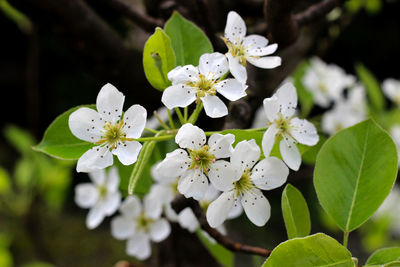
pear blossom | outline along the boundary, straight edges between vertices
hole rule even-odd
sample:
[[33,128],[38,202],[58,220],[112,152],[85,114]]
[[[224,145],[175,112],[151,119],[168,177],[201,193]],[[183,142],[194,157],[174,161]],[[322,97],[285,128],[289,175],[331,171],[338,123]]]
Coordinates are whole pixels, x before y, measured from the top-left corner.
[[400,237],[400,204],[399,206],[400,198],[400,190],[399,186],[395,185],[392,190],[378,209],[371,218],[372,220],[376,221],[382,218],[385,219],[389,219],[389,229],[396,237]]
[[281,137],[280,146],[280,152],[285,163],[293,170],[298,170],[301,163],[301,156],[296,144],[296,142],[310,146],[317,144],[319,137],[313,124],[306,120],[294,117],[297,104],[297,95],[296,88],[290,83],[286,83],[280,87],[272,97],[264,99],[263,103],[269,127],[263,136],[262,145],[265,155],[269,155],[276,141]]
[[157,168],[159,173],[166,179],[172,179],[172,177],[179,177],[177,190],[187,198],[192,197],[197,200],[201,199],[205,194],[208,188],[209,180],[216,189],[221,190],[226,187],[227,179],[224,177],[230,177],[234,176],[234,171],[229,161],[221,160],[230,156],[233,150],[234,135],[230,134],[224,135],[216,133],[210,136],[208,140],[208,144],[206,144],[206,136],[203,130],[198,127],[188,123],[180,128],[175,138],[175,142],[181,147],[167,154],[166,158],[159,164]]
[[103,169],[113,164],[113,154],[116,155],[122,164],[127,165],[133,164],[136,160],[142,145],[133,139],[139,138],[145,126],[147,113],[145,109],[139,105],[132,105],[124,114],[121,119],[124,100],[125,96],[112,85],[108,83],[102,87],[97,97],[96,104],[97,111],[93,109],[85,107],[80,108],[72,113],[69,117],[69,127],[72,133],[78,138],[96,145],[83,154],[79,159],[76,168],[78,172],[89,172],[100,169]]
[[243,206],[244,211],[251,222],[258,226],[263,226],[268,220],[270,216],[270,205],[268,201],[264,196],[261,190],[270,190],[279,187],[285,183],[290,170],[280,159],[273,157],[267,157],[259,162],[261,151],[254,139],[248,141],[242,141],[236,145],[235,149],[230,159],[236,171],[236,176],[232,179],[228,178],[231,182],[224,189],[222,194],[208,206],[206,215],[208,223],[214,228],[220,226],[226,219],[232,209],[239,205]]
[[89,229],[94,229],[102,222],[105,217],[113,214],[119,207],[121,199],[121,195],[118,189],[120,179],[116,168],[111,168],[106,175],[105,170],[98,170],[88,174],[92,182],[93,183],[86,183],[78,184],[75,189],[75,201],[78,206],[82,208],[91,208],[86,219],[86,224]]
[[151,254],[151,245],[150,241],[156,242],[160,242],[167,238],[171,230],[170,226],[167,220],[161,217],[158,211],[153,209],[154,205],[151,201],[145,197],[143,205],[139,199],[135,196],[129,196],[124,200],[119,209],[121,215],[114,217],[111,223],[111,232],[113,237],[120,240],[127,240],[126,251],[128,255],[133,256],[141,260],[147,259]]
[[332,110],[327,111],[323,115],[321,125],[324,132],[331,135],[342,129],[349,127],[358,123],[366,119],[367,115],[367,106],[366,101],[365,88],[361,85],[357,85],[350,90],[347,99],[342,98],[336,102]]
[[235,11],[230,11],[228,15],[223,39],[228,49],[226,56],[228,58],[230,71],[235,78],[244,84],[247,79],[246,64],[248,62],[253,65],[260,68],[269,69],[277,67],[281,65],[281,58],[277,56],[267,56],[274,53],[279,45],[275,44],[268,45],[269,43],[268,39],[262,36],[253,34],[246,36],[246,26],[244,21]]
[[222,77],[227,73],[229,69],[227,60],[223,54],[219,53],[214,53],[210,54],[206,53],[201,56],[199,62],[199,67],[194,67],[193,65],[179,66],[172,70],[168,74],[168,79],[172,82],[172,86],[169,87],[163,92],[162,99],[163,104],[170,109],[178,107],[185,107],[196,101],[196,103],[203,102],[204,108],[206,113],[209,117],[216,118],[222,117],[228,114],[227,107],[216,94],[219,93],[231,101],[235,101],[247,95],[245,91],[248,87],[235,79],[228,79],[222,80]]
[[387,79],[383,81],[382,87],[384,94],[391,100],[395,103],[399,105],[400,103],[400,81],[390,78]]
[[310,66],[307,70],[303,78],[303,82],[307,90],[308,90],[312,93],[315,103],[320,106],[326,108],[332,103],[330,102],[339,100],[342,94],[345,89],[351,86],[355,83],[355,78],[351,75],[346,74],[345,71],[336,65],[332,64],[327,64],[318,58],[315,57],[310,60]]

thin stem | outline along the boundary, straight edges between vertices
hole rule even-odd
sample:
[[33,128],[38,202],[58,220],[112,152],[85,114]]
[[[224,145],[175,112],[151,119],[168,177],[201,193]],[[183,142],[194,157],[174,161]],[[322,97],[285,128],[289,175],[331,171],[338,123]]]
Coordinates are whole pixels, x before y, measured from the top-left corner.
[[175,127],[172,116],[171,111],[168,109],[167,109],[169,121],[170,127],[173,129],[175,129]]
[[198,104],[197,105],[195,109],[191,115],[188,120],[188,123],[195,124],[195,122],[196,122],[199,115],[203,108],[203,103],[201,102]]
[[185,107],[184,110],[184,121],[186,122],[188,119],[188,107]]
[[158,111],[154,111],[154,113],[153,113],[156,118],[160,124],[164,129],[168,130],[170,129],[165,123],[159,116],[157,112]]
[[183,116],[180,109],[179,108],[175,108],[175,110],[179,119],[179,120],[182,125],[186,123],[186,120]]
[[165,135],[161,136],[147,137],[137,138],[139,139],[134,139],[134,140],[139,142],[154,141],[163,141],[173,139],[175,138],[175,135]]
[[145,130],[152,133],[156,134],[160,131],[155,130],[145,127],[144,130]]
[[343,242],[343,246],[347,248],[348,242],[349,232],[345,231],[344,233]]

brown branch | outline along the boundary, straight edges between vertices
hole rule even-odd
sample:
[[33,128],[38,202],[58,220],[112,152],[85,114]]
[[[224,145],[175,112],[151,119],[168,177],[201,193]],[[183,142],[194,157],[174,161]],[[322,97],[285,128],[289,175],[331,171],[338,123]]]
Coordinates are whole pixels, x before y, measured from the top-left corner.
[[146,31],[148,32],[152,32],[154,31],[156,27],[162,27],[164,23],[161,19],[155,18],[152,17],[145,14],[143,14],[137,11],[134,7],[123,0],[105,0],[105,1],[111,8],[127,17],[140,27]]
[[318,3],[311,6],[304,11],[300,13],[295,15],[295,19],[298,25],[301,26],[309,24],[323,17],[335,8],[345,2],[344,0],[325,0],[323,1]]
[[213,228],[209,225],[207,221],[204,213],[198,202],[192,199],[187,199],[180,195],[172,202],[172,206],[174,210],[178,213],[186,207],[190,207],[196,216],[199,222],[201,228],[206,232],[220,244],[229,250],[236,252],[240,252],[245,253],[259,255],[264,257],[268,257],[272,251],[267,249],[246,245],[232,240],[228,237],[222,234],[217,230]]

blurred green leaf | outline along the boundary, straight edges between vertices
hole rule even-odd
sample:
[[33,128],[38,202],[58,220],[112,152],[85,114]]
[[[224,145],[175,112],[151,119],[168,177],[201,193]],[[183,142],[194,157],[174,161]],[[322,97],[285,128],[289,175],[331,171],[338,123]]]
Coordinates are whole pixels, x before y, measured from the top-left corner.
[[0,167],[0,195],[9,193],[11,189],[11,180],[9,174],[5,168]]
[[296,87],[299,100],[301,108],[301,117],[305,118],[306,117],[308,116],[312,109],[314,105],[314,103],[313,96],[311,92],[307,90],[302,81],[305,74],[310,64],[308,62],[304,61],[305,62],[300,63],[292,75],[293,81],[294,86]]
[[201,229],[198,229],[196,232],[197,236],[204,246],[210,253],[218,262],[221,266],[228,267],[233,267],[234,265],[234,255],[233,253],[217,243],[216,241],[211,241],[209,237],[205,235]]
[[3,267],[13,267],[13,260],[12,255],[8,249],[0,247],[0,266]]
[[80,108],[83,107],[95,108],[95,105],[84,105],[82,106],[74,107],[60,115],[52,122],[45,132],[42,140],[39,144],[34,147],[33,146],[34,150],[45,153],[53,157],[61,159],[74,160],[79,159],[79,157],[94,145],[88,142],[79,139],[73,135],[69,128],[68,123],[69,117],[71,113]]
[[386,248],[380,249],[374,252],[368,259],[366,263],[368,265],[380,265],[389,263],[400,260],[400,247],[389,247],[391,248]]
[[30,153],[33,145],[35,144],[35,141],[31,135],[26,131],[16,126],[12,125],[9,125],[5,127],[5,129],[4,134],[8,142],[21,153]]
[[306,151],[304,152],[302,156],[302,160],[303,162],[311,165],[315,164],[318,152],[319,152],[321,148],[328,138],[324,135],[320,134],[319,136],[319,140],[317,144],[311,147]]
[[288,267],[299,266],[304,267],[327,266],[354,267],[351,253],[334,239],[322,233],[318,233],[313,235],[302,238],[295,238],[282,243],[275,248],[262,267]]
[[290,239],[297,237],[304,237],[310,234],[311,228],[311,223],[309,210],[306,202],[303,196],[299,190],[293,186],[289,184],[287,184],[282,194],[281,206],[288,237]]
[[365,87],[367,92],[367,95],[371,103],[373,108],[376,110],[383,110],[385,105],[385,102],[383,94],[381,90],[380,85],[376,78],[373,75],[364,65],[360,64],[356,64],[355,68],[358,76],[362,83]]
[[143,54],[143,64],[146,77],[150,84],[155,88],[162,91],[171,85],[167,75],[169,71],[173,69],[176,65],[176,61],[174,52],[171,43],[171,41],[167,34],[160,28],[156,28],[155,34],[151,35],[145,44]]
[[29,18],[24,14],[9,4],[8,1],[4,0],[0,0],[0,9],[6,17],[7,17],[15,23],[17,24],[21,31],[22,31],[27,34],[29,34],[32,30],[32,24]]
[[382,0],[366,0],[365,4],[365,8],[368,13],[374,15],[372,14],[376,14],[380,12],[382,8]]
[[29,158],[24,157],[18,160],[15,166],[14,172],[14,176],[15,182],[19,190],[29,190],[33,184],[37,181],[37,171],[35,163]]
[[326,141],[318,154],[314,174],[314,184],[319,201],[323,208],[335,221],[343,231],[348,232],[357,228],[369,218],[378,208],[390,192],[396,179],[397,171],[397,154],[396,147],[389,135],[384,131],[372,120],[367,120],[349,128],[340,131]]
[[166,33],[170,37],[171,41],[176,57],[176,65],[192,65],[197,66],[199,62],[199,59],[202,54],[209,53],[213,53],[213,48],[211,43],[203,31],[194,24],[186,19],[177,12],[175,11],[168,21],[166,23],[164,28]]

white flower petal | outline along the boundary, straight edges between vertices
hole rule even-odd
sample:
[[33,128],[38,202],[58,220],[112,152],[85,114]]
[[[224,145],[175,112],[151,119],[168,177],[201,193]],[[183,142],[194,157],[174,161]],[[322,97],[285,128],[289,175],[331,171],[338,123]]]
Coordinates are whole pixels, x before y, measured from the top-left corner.
[[119,210],[121,214],[125,217],[130,218],[136,218],[142,211],[142,206],[140,201],[137,196],[128,196],[122,203],[120,206]]
[[201,98],[202,101],[204,106],[205,111],[207,115],[208,116],[212,118],[219,118],[227,115],[228,114],[228,110],[225,104],[224,103],[220,98],[216,96],[206,95],[207,96]]
[[208,186],[208,182],[207,178],[204,174],[203,172],[198,169],[192,169],[194,170],[189,170],[179,179],[178,186],[178,191],[182,194],[187,198],[193,197],[194,199],[199,200],[204,196],[207,190]]
[[78,184],[75,188],[75,202],[79,207],[84,208],[89,208],[95,205],[99,198],[99,193],[97,189],[93,184],[89,183],[84,183],[82,184]]
[[263,195],[261,191],[253,188],[251,191],[247,191],[243,193],[241,200],[242,205],[247,216],[251,222],[258,226],[264,226],[270,217],[270,212],[271,208],[269,203],[267,199]]
[[99,169],[101,170],[96,170],[88,173],[89,178],[90,178],[93,183],[99,186],[104,186],[106,183],[106,173],[104,169]]
[[140,260],[144,260],[151,256],[151,248],[150,239],[148,235],[143,232],[138,232],[128,239],[127,243],[126,252],[129,255],[135,257]]
[[221,225],[226,219],[235,203],[235,193],[232,189],[232,191],[225,192],[223,193],[215,200],[209,205],[206,213],[206,217],[208,222],[211,227],[215,228]]
[[141,135],[146,124],[147,112],[145,108],[140,105],[133,105],[124,113],[123,122],[124,120],[123,130],[126,135],[127,138],[139,138]]
[[125,165],[130,165],[136,162],[140,151],[142,147],[141,143],[140,143],[136,141],[127,141],[119,144],[116,148],[112,150],[112,153],[117,156],[120,162]]
[[178,221],[181,227],[188,230],[189,232],[194,233],[197,229],[199,227],[199,223],[196,217],[190,207],[187,207],[181,211],[178,216]]
[[251,57],[264,56],[265,56],[269,55],[273,53],[277,50],[278,46],[277,44],[273,44],[265,47],[256,47],[252,49],[248,49],[250,50],[246,53]]
[[247,95],[246,93],[247,85],[244,84],[235,79],[228,79],[221,81],[216,84],[215,87],[218,93],[222,94],[223,96],[231,101],[235,101]]
[[281,114],[285,117],[288,118],[294,115],[297,105],[297,93],[296,89],[292,83],[288,82],[283,85],[279,88],[275,94],[278,100],[279,105]]
[[237,57],[235,57],[229,53],[226,53],[226,57],[228,58],[229,66],[230,71],[233,76],[240,82],[244,84],[247,80],[247,72],[245,66],[241,65]]
[[268,39],[263,36],[254,34],[253,34],[246,36],[243,40],[243,41],[242,45],[250,49],[254,49],[266,47],[267,46],[269,42]]
[[239,44],[243,38],[246,34],[246,26],[244,21],[236,12],[232,11],[230,11],[227,18],[227,21],[224,33],[225,36],[230,42]]
[[195,150],[201,148],[206,142],[206,137],[204,131],[198,127],[191,124],[189,123],[185,123],[179,130],[175,138],[175,142],[182,148],[190,148],[188,149]]
[[232,146],[235,140],[235,136],[232,134],[227,134],[223,135],[218,133],[214,133],[216,134],[211,135],[208,141],[209,149],[210,153],[212,153],[217,159],[220,158],[227,158],[231,156],[234,150]]
[[275,124],[271,124],[266,131],[263,136],[262,143],[262,148],[265,156],[267,157],[269,156],[274,145],[276,140],[276,135],[278,132],[279,131]]
[[164,210],[166,218],[170,221],[173,222],[178,222],[178,214],[176,214],[175,210],[172,208],[170,204],[168,204],[167,206],[166,204],[165,210]]
[[196,100],[196,96],[195,92],[192,87],[188,86],[184,84],[177,84],[169,87],[164,90],[161,101],[168,109],[172,109],[178,107],[186,107],[188,106]]
[[89,229],[93,229],[97,227],[103,220],[105,216],[103,205],[99,201],[97,204],[90,209],[88,214],[86,218],[86,224],[88,228]]
[[266,56],[264,57],[250,57],[246,58],[248,62],[257,67],[265,69],[270,69],[275,68],[281,65],[281,58],[277,56]]
[[165,181],[166,183],[175,181],[177,177],[181,175],[190,167],[191,161],[186,151],[182,149],[177,149],[172,152],[167,154],[166,158],[161,162],[157,166],[155,171],[160,179]]
[[171,229],[170,225],[167,220],[163,219],[160,219],[153,223],[150,227],[150,236],[152,241],[156,242],[160,242],[167,238],[171,231]]
[[319,137],[316,129],[314,125],[308,121],[304,119],[303,119],[294,118],[290,120],[290,125],[292,126],[290,129],[290,133],[292,137],[296,139],[299,143],[307,145],[312,146],[318,143]]
[[237,199],[236,201],[228,215],[227,219],[234,219],[240,216],[243,212],[243,208],[241,204]]
[[279,101],[276,95],[273,95],[273,96],[269,98],[265,98],[263,101],[263,103],[265,114],[269,122],[272,122],[279,117],[278,116],[280,110],[280,106]]
[[162,205],[160,205],[160,203],[159,199],[155,198],[149,194],[145,195],[143,202],[144,212],[145,216],[152,219],[156,219],[160,218],[162,211]]
[[120,178],[118,173],[118,169],[115,167],[111,167],[108,173],[107,178],[106,185],[109,192],[114,192],[118,191],[118,187],[120,182]]
[[107,195],[107,196],[102,202],[103,206],[104,204],[103,208],[105,215],[109,216],[113,214],[117,210],[120,205],[121,201],[121,195],[119,191],[112,193]]
[[119,240],[128,239],[133,234],[136,227],[135,222],[130,218],[128,218],[124,216],[117,216],[112,219],[111,224],[111,233],[113,237]]
[[253,138],[249,141],[245,140],[240,142],[236,145],[235,149],[231,157],[231,164],[238,169],[238,175],[239,179],[245,169],[251,169],[256,163],[259,160],[261,153],[260,149]]
[[224,160],[217,160],[215,163],[211,164],[208,176],[212,185],[217,189],[221,191],[225,191],[230,190],[233,188],[233,184],[236,180],[237,176],[236,170],[231,164],[231,163]]
[[220,195],[220,191],[215,188],[212,184],[209,184],[208,188],[204,196],[201,200],[201,202],[209,202],[208,204],[214,200]]
[[[171,184],[166,184],[157,183],[153,184],[147,196],[149,198],[153,198],[154,200],[159,202],[161,207],[162,206],[168,204],[175,198],[175,194],[174,192]],[[175,178],[175,181],[177,181],[177,178]]]
[[111,84],[107,83],[107,84],[103,86],[99,93],[97,97],[96,104],[97,109],[100,115],[104,120],[114,124],[120,119],[125,98],[123,94],[119,91]]
[[251,178],[254,185],[261,189],[266,190],[270,190],[282,186],[286,182],[288,174],[289,174],[289,170],[285,164],[279,159],[274,157],[267,157],[254,166],[251,173]]
[[113,164],[113,158],[112,154],[106,146],[102,147],[98,146],[90,149],[82,155],[79,159],[77,163],[77,167],[76,168],[77,172],[90,172],[98,170],[103,169]]
[[192,65],[186,65],[184,66],[178,66],[172,70],[168,73],[168,78],[174,85],[177,84],[183,84],[189,82],[194,82],[198,80],[199,74],[198,68],[197,68]]
[[100,140],[102,133],[102,129],[104,122],[99,114],[94,110],[89,108],[83,107],[73,112],[69,117],[69,122],[68,120],[69,127],[72,133],[78,138],[82,140],[94,143]]
[[280,143],[280,152],[282,156],[282,158],[289,168],[296,171],[298,170],[301,164],[301,156],[299,151],[294,141],[291,137],[284,137],[284,138]]
[[228,72],[229,68],[229,66],[228,62],[226,58],[223,54],[217,52],[215,53],[209,53],[203,54],[200,58],[199,63],[199,67],[200,73],[206,77],[206,78],[216,80]]

